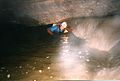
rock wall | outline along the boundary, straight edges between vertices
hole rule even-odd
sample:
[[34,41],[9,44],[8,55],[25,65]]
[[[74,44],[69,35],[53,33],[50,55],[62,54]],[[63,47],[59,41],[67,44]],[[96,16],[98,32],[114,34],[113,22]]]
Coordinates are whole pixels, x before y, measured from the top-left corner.
[[104,51],[108,51],[114,47],[119,41],[120,43],[120,16],[112,16],[110,17],[91,17],[75,18],[70,19],[67,21],[69,24],[69,26],[71,26],[73,30],[74,35],[78,37],[78,38],[85,39],[87,43],[86,45],[92,48],[94,48]]
[[[2,5],[1,4],[1,9],[0,13],[1,13],[3,19],[5,18],[6,20],[5,16],[11,20],[20,20],[25,22],[29,24],[34,21],[30,21],[30,19],[33,20],[31,19],[38,21],[40,23],[50,23],[59,21],[63,19],[74,17],[81,17],[96,16],[100,16],[109,15],[118,14],[120,13],[119,9],[120,5],[120,0],[1,0],[0,2]],[[3,16],[4,14],[4,18]]]

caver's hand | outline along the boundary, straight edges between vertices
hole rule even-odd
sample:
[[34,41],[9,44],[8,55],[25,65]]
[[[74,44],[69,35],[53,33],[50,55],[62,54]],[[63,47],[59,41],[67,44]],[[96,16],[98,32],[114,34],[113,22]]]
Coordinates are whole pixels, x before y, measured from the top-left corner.
[[48,28],[47,30],[48,34],[53,35],[53,34]]
[[72,29],[67,27],[67,28],[64,29],[64,33],[72,32]]
[[68,30],[66,29],[65,28],[64,33],[68,33]]

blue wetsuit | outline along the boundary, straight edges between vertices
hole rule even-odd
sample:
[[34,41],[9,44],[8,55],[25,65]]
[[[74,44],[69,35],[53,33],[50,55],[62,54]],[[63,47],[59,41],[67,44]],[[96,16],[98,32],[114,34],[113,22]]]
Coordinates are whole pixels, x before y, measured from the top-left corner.
[[64,30],[60,30],[59,26],[55,25],[56,26],[53,26],[49,28],[48,28],[51,32],[56,33],[62,33],[63,31]]

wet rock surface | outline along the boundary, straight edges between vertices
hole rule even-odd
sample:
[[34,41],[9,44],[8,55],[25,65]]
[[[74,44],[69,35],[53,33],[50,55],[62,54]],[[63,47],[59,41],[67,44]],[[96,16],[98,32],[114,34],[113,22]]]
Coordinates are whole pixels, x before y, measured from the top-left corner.
[[[119,9],[120,5],[120,1],[118,0],[73,0],[43,0],[19,0],[13,1],[5,0],[7,1],[1,0],[1,2],[0,3],[4,5],[1,5],[1,11],[0,11],[2,16],[0,17],[6,21],[11,20],[14,22],[27,24],[32,25],[36,24],[37,21],[39,23],[37,24],[46,23],[50,23],[57,22],[63,19],[78,17],[84,17],[99,16],[114,15],[118,15],[120,14]],[[9,20],[6,20],[7,19]]]
[[120,40],[120,24],[119,19],[120,21],[120,16],[116,15],[117,16],[113,16],[99,17],[85,17],[75,18],[71,18],[67,20],[65,21],[67,21],[69,25],[73,30],[72,33],[73,31],[74,35],[82,39],[85,39],[87,43],[87,44],[89,47],[98,49],[104,51],[110,51],[113,47],[117,45]]

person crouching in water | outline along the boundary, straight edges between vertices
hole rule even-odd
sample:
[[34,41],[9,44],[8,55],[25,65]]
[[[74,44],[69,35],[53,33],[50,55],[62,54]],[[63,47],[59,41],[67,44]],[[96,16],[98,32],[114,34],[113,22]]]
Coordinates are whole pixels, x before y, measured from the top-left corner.
[[52,35],[52,41],[53,39],[55,44],[56,43],[60,41],[66,42],[67,39],[68,41],[68,33],[72,31],[73,30],[67,27],[67,22],[61,22],[63,23],[54,24],[50,27],[47,29],[48,34]]
[[62,34],[60,33],[64,34],[62,33],[67,33],[71,30],[68,28],[67,27],[67,22],[61,22],[63,23],[54,24],[50,27],[47,29],[47,32],[51,35],[58,34]]

